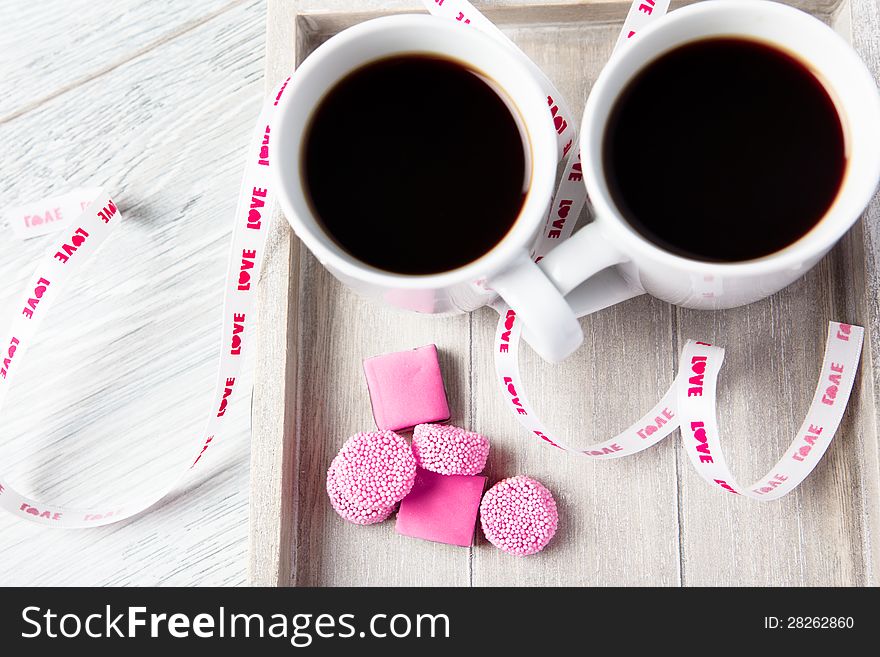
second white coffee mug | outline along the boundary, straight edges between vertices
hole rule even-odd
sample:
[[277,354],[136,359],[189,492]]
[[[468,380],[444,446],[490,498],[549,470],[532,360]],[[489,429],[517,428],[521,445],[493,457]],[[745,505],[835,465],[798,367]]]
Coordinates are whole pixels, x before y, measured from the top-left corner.
[[[566,294],[579,317],[644,292],[674,304],[696,309],[723,309],[750,303],[776,292],[804,275],[852,226],[873,197],[880,177],[880,95],[869,71],[847,43],[830,28],[804,12],[782,4],[760,0],[708,0],[676,10],[644,30],[608,63],[594,86],[587,101],[581,135],[581,152],[585,182],[596,219],[552,251],[539,265],[562,293]],[[772,45],[799,58],[825,84],[840,116],[844,132],[847,165],[835,202],[815,227],[797,241],[768,256],[741,262],[723,263],[694,260],[671,253],[644,238],[629,225],[613,201],[603,172],[602,143],[611,108],[630,80],[652,60],[681,45],[709,37],[743,37]],[[712,231],[711,217],[707,217],[706,231]]]

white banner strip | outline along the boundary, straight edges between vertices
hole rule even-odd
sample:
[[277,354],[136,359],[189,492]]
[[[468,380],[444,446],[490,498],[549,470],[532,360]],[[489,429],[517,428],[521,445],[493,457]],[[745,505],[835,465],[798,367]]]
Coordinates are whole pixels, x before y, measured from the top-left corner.
[[632,3],[624,24],[615,46],[614,52],[616,53],[622,44],[632,38],[647,25],[657,18],[661,17],[668,12],[669,4],[669,0],[637,0]]
[[628,428],[612,438],[584,447],[576,447],[566,442],[542,421],[528,399],[519,368],[518,351],[522,327],[513,310],[508,309],[496,332],[494,350],[496,374],[506,405],[529,432],[550,445],[578,456],[600,459],[610,459],[633,455],[654,445],[680,427],[685,450],[698,472],[712,485],[753,499],[766,500],[777,499],[798,486],[816,466],[829,445],[841,422],[853,385],[860,358],[864,331],[860,326],[830,322],[819,382],[805,419],[785,454],[766,475],[748,487],[738,485],[723,458],[717,420],[717,379],[724,357],[724,349],[702,342],[688,341],[681,355],[678,375],[658,403]]
[[98,188],[77,188],[66,194],[43,199],[35,203],[22,206],[15,206],[5,209],[2,216],[5,222],[15,235],[21,239],[26,239],[60,231],[74,219],[79,217],[95,197],[104,192]]
[[830,322],[819,380],[805,419],[785,453],[764,477],[746,487],[739,485],[729,470],[721,449],[716,403],[717,395],[717,381],[725,350],[700,342],[689,341],[682,352],[678,377],[674,385],[684,448],[698,473],[711,484],[733,493],[760,500],[778,499],[798,486],[816,466],[827,449],[841,422],[852,390],[860,358],[864,332],[861,326]]
[[[4,479],[0,477],[0,507],[24,519],[52,526],[72,528],[106,525],[132,516],[150,507],[175,488],[188,471],[198,465],[202,455],[221,436],[227,407],[234,396],[249,394],[235,385],[241,371],[249,335],[255,322],[254,303],[269,221],[274,213],[274,193],[269,172],[272,161],[271,126],[289,77],[264,104],[248,150],[246,166],[234,222],[229,267],[225,284],[221,349],[217,382],[204,432],[192,440],[192,456],[180,466],[180,471],[171,484],[148,497],[93,509],[79,509],[48,505],[19,493]],[[0,344],[0,411],[9,387],[41,322],[66,285],[121,220],[121,211],[103,190],[98,190],[93,202],[58,237],[27,284],[8,334]],[[44,201],[23,206],[42,208],[56,206]]]
[[[556,447],[594,458],[617,458],[644,450],[670,434],[680,424],[688,428],[683,440],[694,465],[711,484],[756,499],[774,499],[791,490],[805,478],[824,453],[841,420],[852,386],[860,355],[863,332],[860,327],[833,323],[819,385],[806,421],[788,451],[768,475],[746,489],[738,486],[725,466],[719,443],[715,410],[716,381],[724,351],[702,343],[688,342],[681,363],[691,363],[690,374],[684,368],[665,396],[644,417],[617,436],[582,449],[567,445],[542,423],[527,400],[519,371],[518,352],[521,329],[514,312],[502,304],[495,304],[501,315],[495,340],[496,372],[508,405],[531,433]],[[27,520],[55,527],[92,527],[113,523],[145,510],[169,493],[221,435],[227,407],[233,397],[247,393],[236,386],[252,327],[256,290],[267,232],[267,223],[274,214],[274,193],[269,173],[273,162],[272,127],[277,107],[282,103],[289,78],[277,88],[262,109],[250,146],[233,229],[231,252],[224,293],[223,325],[217,383],[204,432],[193,440],[192,457],[182,464],[174,483],[148,497],[92,509],[77,509],[48,505],[17,492],[6,480],[0,478],[0,507]],[[26,286],[7,335],[0,342],[0,409],[13,379],[45,315],[84,262],[95,253],[122,216],[115,202],[101,189],[81,190],[7,210],[5,217],[22,238],[61,231]],[[586,200],[574,118],[562,97],[549,80],[504,34],[465,0],[423,0],[432,14],[472,25],[506,44],[527,62],[547,94],[548,116],[558,134],[561,158],[566,158],[563,176],[533,253],[536,261],[570,235]],[[632,5],[618,45],[624,43],[652,19],[666,12],[667,0],[637,0]],[[701,395],[690,395],[694,377],[702,377]]]

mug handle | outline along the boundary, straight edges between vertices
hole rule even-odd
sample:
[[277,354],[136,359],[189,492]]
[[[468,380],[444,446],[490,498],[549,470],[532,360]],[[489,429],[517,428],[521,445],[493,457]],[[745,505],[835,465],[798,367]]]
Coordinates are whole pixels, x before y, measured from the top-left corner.
[[644,293],[643,289],[625,280],[614,266],[628,259],[606,239],[595,221],[581,229],[554,249],[536,265],[524,251],[509,269],[492,278],[489,284],[516,312],[524,326],[523,337],[541,357],[550,362],[559,362],[575,351],[583,341],[583,334],[578,318]]
[[[577,317],[583,317],[599,311],[645,293],[641,287],[626,280],[616,267],[612,266],[600,271],[581,284],[566,296],[566,300]],[[524,338],[528,341],[529,335],[526,331]]]
[[[611,243],[600,229],[598,222],[594,221],[580,229],[569,238],[551,250],[546,257],[541,260],[538,266],[554,284],[561,294],[568,295],[586,281],[604,269],[625,262],[628,258]],[[589,312],[593,312],[616,302],[612,301],[600,306]]]
[[522,251],[511,266],[488,281],[488,285],[499,294],[516,313],[528,331],[529,343],[540,356],[550,362],[559,362],[576,350],[583,341],[583,333],[577,318],[563,296],[551,281],[530,257],[526,251]]
[[[612,266],[600,271],[582,283],[564,298],[576,317],[583,317],[599,311],[645,293],[644,289],[627,281],[616,268]],[[530,345],[535,345],[535,340],[529,326],[524,325],[522,335],[523,339]]]

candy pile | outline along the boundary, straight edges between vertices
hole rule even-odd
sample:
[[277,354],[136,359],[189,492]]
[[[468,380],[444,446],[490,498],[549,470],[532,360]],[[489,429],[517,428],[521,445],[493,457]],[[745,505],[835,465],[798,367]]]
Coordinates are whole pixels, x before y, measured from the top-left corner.
[[[348,439],[332,462],[327,473],[326,489],[332,506],[341,517],[353,523],[364,525],[382,522],[398,508],[396,530],[401,535],[466,547],[472,544],[478,513],[486,540],[503,551],[522,556],[542,551],[556,532],[558,520],[556,504],[550,491],[532,478],[520,476],[500,481],[483,495],[488,478],[479,474],[486,466],[490,443],[485,436],[451,425],[435,424],[449,420],[450,414],[435,345],[430,345],[417,349],[378,356],[363,362],[377,431],[359,433]],[[412,445],[394,431],[413,430]]]

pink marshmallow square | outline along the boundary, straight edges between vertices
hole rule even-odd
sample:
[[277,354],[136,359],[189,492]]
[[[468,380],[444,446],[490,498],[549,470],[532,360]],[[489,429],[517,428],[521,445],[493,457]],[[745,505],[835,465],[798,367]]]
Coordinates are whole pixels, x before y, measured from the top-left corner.
[[411,350],[386,354],[370,358],[363,362],[375,421],[378,429],[395,431],[412,429],[416,424],[442,422],[449,420],[450,412],[440,369],[436,346],[432,344]]
[[409,495],[401,502],[396,521],[396,530],[399,534],[432,541],[465,547],[471,547],[480,504],[487,478],[479,475],[443,475],[418,468],[415,483]]

